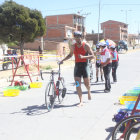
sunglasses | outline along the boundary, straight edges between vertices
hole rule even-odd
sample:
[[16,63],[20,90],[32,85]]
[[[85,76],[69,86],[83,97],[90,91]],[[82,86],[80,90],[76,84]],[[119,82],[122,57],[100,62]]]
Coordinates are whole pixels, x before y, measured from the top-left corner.
[[81,36],[79,35],[75,35],[74,38],[81,38]]

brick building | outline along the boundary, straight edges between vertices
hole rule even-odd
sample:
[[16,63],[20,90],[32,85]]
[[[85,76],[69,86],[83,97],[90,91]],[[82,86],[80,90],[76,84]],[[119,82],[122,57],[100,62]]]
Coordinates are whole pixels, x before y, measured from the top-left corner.
[[[87,33],[86,36],[86,40],[89,41],[93,41],[93,44],[97,44],[98,42],[98,33],[94,33],[94,34]],[[99,36],[99,40],[102,40],[104,38],[102,33],[100,33]]]
[[58,15],[46,16],[46,28],[47,26],[46,39],[50,41],[64,42],[62,41],[66,38],[72,38],[73,36],[72,32],[73,33],[76,30],[83,32],[84,35],[85,33],[85,27],[84,23],[85,17],[82,16],[77,14],[66,14],[62,15]]
[[104,39],[105,38],[107,38],[112,40],[116,42],[116,43],[120,40],[128,40],[128,24],[126,24],[122,22],[110,20],[107,21],[102,23],[101,24],[101,29],[103,32]]

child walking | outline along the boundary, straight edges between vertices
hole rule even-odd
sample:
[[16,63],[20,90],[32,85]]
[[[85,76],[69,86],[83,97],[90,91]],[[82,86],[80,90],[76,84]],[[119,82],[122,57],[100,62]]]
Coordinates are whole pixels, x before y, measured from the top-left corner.
[[103,79],[103,69],[101,65],[101,57],[100,46],[96,45],[96,53],[95,51],[96,61],[95,65],[96,69],[96,79],[95,83],[97,83],[99,80],[99,69],[100,71],[101,77],[101,81],[105,81]]

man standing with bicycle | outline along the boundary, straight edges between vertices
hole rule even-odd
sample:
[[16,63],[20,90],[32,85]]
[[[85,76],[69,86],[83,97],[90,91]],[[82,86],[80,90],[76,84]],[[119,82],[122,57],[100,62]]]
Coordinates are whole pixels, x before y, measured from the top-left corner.
[[83,76],[84,83],[88,91],[88,99],[91,100],[90,83],[89,67],[88,63],[88,59],[93,59],[94,57],[93,51],[92,50],[89,45],[85,42],[83,40],[83,36],[81,32],[77,31],[75,31],[74,34],[75,43],[70,47],[70,53],[59,63],[63,63],[63,61],[67,60],[73,56],[74,53],[75,59],[74,76],[75,81],[76,85],[76,89],[80,100],[80,104],[79,102],[78,106],[82,106],[83,105],[82,94],[81,83],[81,79]]

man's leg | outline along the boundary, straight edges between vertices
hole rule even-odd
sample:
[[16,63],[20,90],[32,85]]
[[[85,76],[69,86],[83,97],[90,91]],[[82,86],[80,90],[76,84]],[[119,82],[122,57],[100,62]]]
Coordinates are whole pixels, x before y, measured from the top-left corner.
[[99,82],[98,81],[98,77],[99,69],[96,65],[96,79],[95,83]]
[[79,97],[80,102],[78,106],[82,106],[83,104],[82,96],[81,83],[81,78],[79,77],[74,77],[76,85],[76,89]]
[[111,87],[110,82],[110,74],[111,68],[111,64],[106,65],[108,66],[103,67],[104,74],[105,80],[105,90],[111,91],[110,90]]
[[117,77],[116,73],[118,65],[118,62],[115,62],[114,69],[114,82],[117,82]]
[[115,82],[115,63],[113,61],[112,66],[112,72],[113,82]]
[[107,78],[107,90],[109,90],[109,92],[111,88],[110,79],[110,74],[111,68],[111,64],[109,64],[106,66],[107,68],[106,74]]
[[103,69],[100,65],[100,71],[101,77],[101,81],[105,81],[103,79]]
[[91,100],[91,96],[90,85],[90,78],[82,78],[84,79],[84,83],[88,91],[88,100]]
[[107,66],[103,67],[104,76],[105,80],[105,90],[107,90],[107,67],[105,67]]

